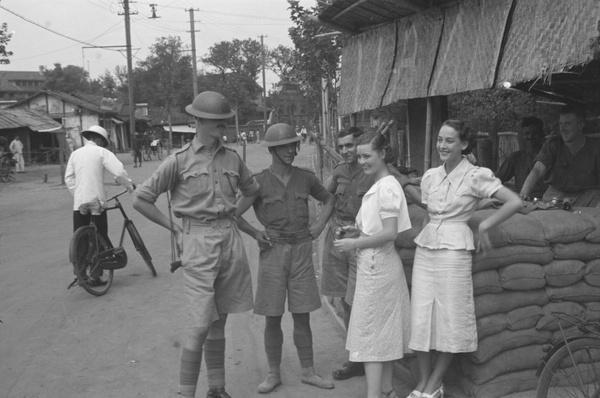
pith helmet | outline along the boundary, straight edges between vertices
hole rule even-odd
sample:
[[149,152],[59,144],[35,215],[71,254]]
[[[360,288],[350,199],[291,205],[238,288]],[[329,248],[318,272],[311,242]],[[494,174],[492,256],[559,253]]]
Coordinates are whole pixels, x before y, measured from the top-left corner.
[[297,136],[292,126],[284,123],[279,123],[273,125],[269,127],[265,135],[262,145],[266,147],[273,147],[283,145],[300,141],[302,137]]
[[105,140],[104,147],[107,147],[109,144],[108,135],[107,131],[103,128],[97,125],[94,125],[81,132],[81,134],[84,138],[89,139],[90,139],[92,135],[96,135],[101,137]]
[[197,95],[194,99],[192,103],[185,108],[188,113],[199,118],[210,119],[227,119],[235,115],[236,112],[231,109],[224,96],[219,93],[211,91],[206,91]]

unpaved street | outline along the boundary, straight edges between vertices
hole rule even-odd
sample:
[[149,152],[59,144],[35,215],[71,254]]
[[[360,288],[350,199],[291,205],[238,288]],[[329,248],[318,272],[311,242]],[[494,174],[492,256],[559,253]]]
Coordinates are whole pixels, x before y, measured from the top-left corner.
[[[170,254],[169,233],[148,221],[131,208],[131,196],[125,195],[122,202],[138,228],[152,256],[159,275],[153,278],[127,236],[125,242],[129,263],[125,269],[117,270],[111,290],[104,297],[93,297],[80,288],[65,289],[74,277],[68,259],[68,250],[72,227],[72,197],[60,182],[58,166],[30,167],[27,174],[17,176],[18,182],[0,185],[0,329],[0,398],[37,398],[176,397],[180,349],[187,322],[187,314],[182,287],[181,273],[169,273]],[[227,391],[235,398],[258,396],[256,388],[266,375],[267,367],[263,346],[263,318],[249,313],[230,316],[227,328]],[[269,397],[363,397],[365,393],[365,377],[335,383],[335,389],[327,391],[304,385],[299,382],[300,367],[292,341],[291,318],[288,313],[284,318],[283,384]],[[316,370],[326,377],[346,359],[343,332],[330,312],[324,307],[312,314]],[[143,164],[143,168],[133,168],[130,154],[120,154],[134,182],[141,183],[159,165],[158,160]],[[254,172],[263,169],[271,161],[266,149],[254,144],[248,147],[248,165]],[[122,220],[119,213],[112,211],[109,217],[112,242],[117,242]],[[254,277],[257,269],[257,246],[244,234],[247,251]],[[309,167],[314,147],[303,146],[295,164]],[[202,371],[197,397],[206,395],[206,378]],[[108,194],[119,192],[122,188],[108,184]],[[410,390],[400,386],[397,393],[405,396]],[[159,207],[166,210],[164,194],[158,202]],[[246,217],[256,222],[251,209]],[[48,182],[43,182],[44,174],[48,174]]]

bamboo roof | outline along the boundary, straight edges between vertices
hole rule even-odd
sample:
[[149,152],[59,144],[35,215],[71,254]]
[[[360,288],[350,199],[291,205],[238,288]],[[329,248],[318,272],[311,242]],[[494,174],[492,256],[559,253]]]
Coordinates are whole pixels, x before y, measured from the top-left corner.
[[319,15],[319,19],[329,26],[338,26],[345,31],[362,32],[349,37],[343,50],[339,110],[340,114],[347,114],[367,109],[374,109],[404,99],[444,95],[485,88],[502,87],[506,84],[522,89],[563,99],[583,102],[596,100],[600,103],[600,86],[598,65],[594,58],[600,59],[600,2],[596,0],[481,0],[437,1],[336,0]]

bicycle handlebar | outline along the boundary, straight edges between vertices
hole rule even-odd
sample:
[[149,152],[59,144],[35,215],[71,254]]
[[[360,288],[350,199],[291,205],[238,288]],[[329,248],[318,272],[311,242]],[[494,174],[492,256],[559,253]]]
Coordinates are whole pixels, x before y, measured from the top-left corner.
[[106,202],[108,202],[115,199],[120,196],[128,192],[128,191],[126,188],[125,190],[111,197],[106,199]]

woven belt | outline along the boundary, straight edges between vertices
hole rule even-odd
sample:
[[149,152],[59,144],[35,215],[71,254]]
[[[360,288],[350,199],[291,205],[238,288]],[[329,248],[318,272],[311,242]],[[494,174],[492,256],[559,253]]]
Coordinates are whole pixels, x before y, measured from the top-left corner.
[[230,218],[225,218],[209,220],[199,220],[191,218],[183,218],[182,223],[184,232],[188,233],[192,230],[218,230],[230,226],[234,221]]
[[286,232],[267,229],[266,231],[271,241],[275,243],[296,244],[312,240],[311,239],[309,230],[292,232]]

